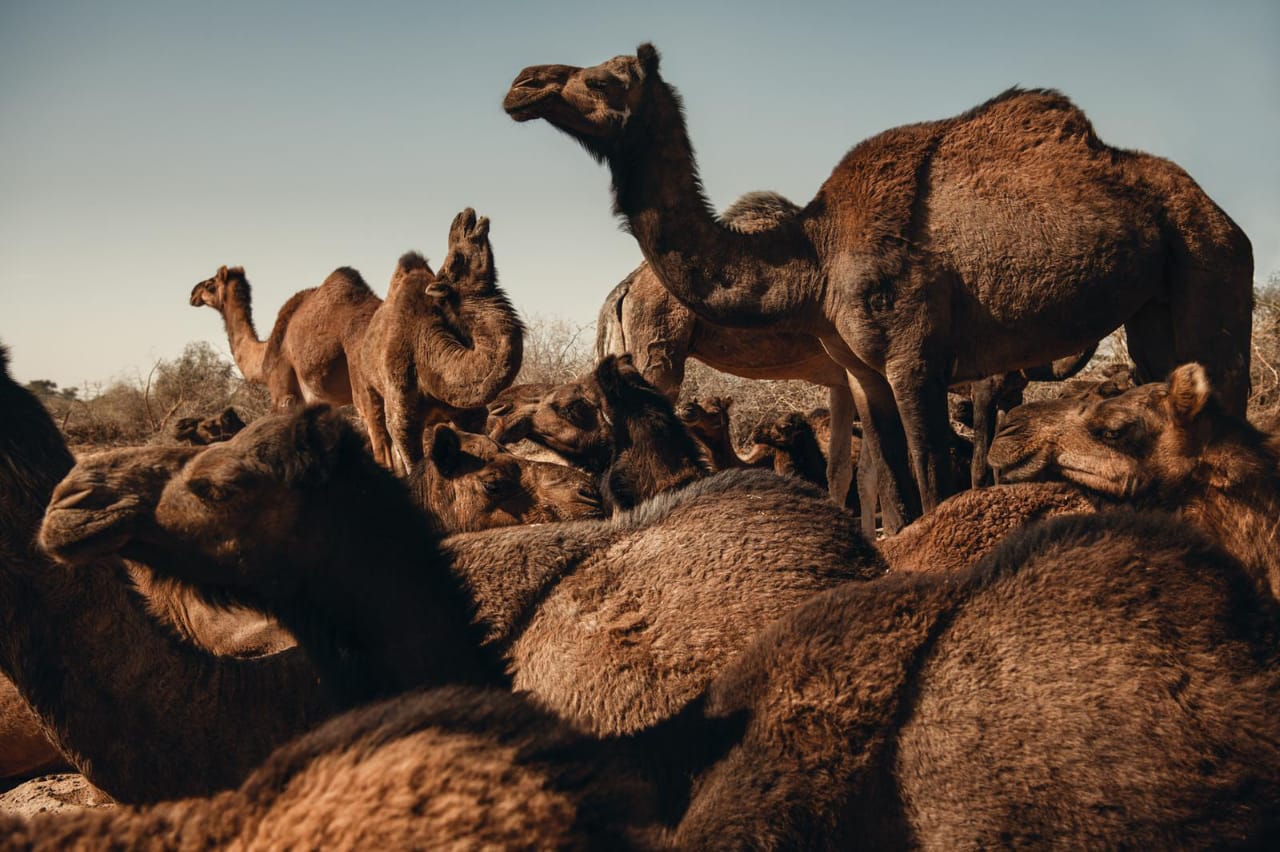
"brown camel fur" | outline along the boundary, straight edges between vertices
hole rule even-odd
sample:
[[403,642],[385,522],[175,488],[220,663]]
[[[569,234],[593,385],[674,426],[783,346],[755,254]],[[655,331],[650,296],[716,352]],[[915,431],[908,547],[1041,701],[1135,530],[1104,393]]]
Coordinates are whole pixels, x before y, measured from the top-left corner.
[[193,445],[201,446],[227,440],[246,426],[234,408],[228,407],[219,415],[202,418],[192,417],[178,419],[175,429],[175,439]]
[[1063,479],[1108,498],[1175,512],[1203,530],[1255,573],[1259,581],[1280,597],[1280,440],[1227,413],[1210,386],[1207,371],[1197,363],[1177,367],[1166,383],[1150,383],[1111,398],[1090,398],[1029,403],[1010,412],[992,447],[992,460],[1002,480]]
[[[360,437],[344,419],[322,408],[258,420],[228,443],[211,446],[170,469],[168,483],[112,493],[109,485],[94,484],[92,500],[81,496],[105,465],[102,457],[91,458],[58,486],[42,530],[42,542],[58,555],[79,562],[104,549],[144,559],[153,569],[222,599],[267,611],[292,631],[322,671],[321,682],[347,705],[421,685],[463,682],[509,682],[586,731],[605,734],[637,731],[669,716],[698,694],[712,676],[764,624],[818,590],[883,572],[883,562],[856,529],[855,520],[811,486],[761,471],[730,471],[665,494],[613,519],[507,527],[453,536],[441,543],[401,482],[371,460]],[[116,451],[120,466],[154,464],[155,454],[146,449]]]
[[593,476],[565,465],[533,461],[515,455],[487,436],[460,431],[448,424],[437,424],[429,434],[424,456],[412,469],[407,481],[414,500],[425,509],[437,532],[448,534],[481,530],[495,527],[603,517],[605,513]]
[[944,573],[955,572],[974,565],[1006,537],[1023,527],[1042,519],[1064,514],[1090,513],[1098,510],[1101,501],[1069,484],[1047,483],[1004,484],[963,491],[945,500],[933,511],[910,524],[897,534],[876,543],[892,571]]
[[499,288],[489,236],[489,221],[468,208],[455,217],[449,232],[449,252],[437,276],[420,255],[411,253],[402,257],[385,301],[370,323],[363,350],[363,374],[369,400],[365,415],[376,459],[404,476],[421,457],[424,427],[450,419],[472,432],[485,428],[485,405],[510,384],[521,367],[523,327],[504,292]]
[[713,718],[747,713],[746,734],[703,778],[675,837],[680,848],[824,849],[871,848],[1165,848],[1274,847],[1280,836],[1280,612],[1271,596],[1259,594],[1241,566],[1194,531],[1163,516],[1112,512],[1054,518],[1010,536],[976,567],[956,574],[896,574],[819,594],[768,628],[707,688],[706,713]]
[[320,286],[295,293],[280,310],[268,341],[258,340],[251,316],[251,288],[242,268],[221,266],[214,276],[195,285],[189,298],[192,306],[210,305],[222,315],[235,362],[246,380],[266,384],[277,411],[300,403],[327,402],[336,405],[359,403],[352,393],[358,382],[352,379],[359,369],[360,342],[370,319],[381,302],[356,270],[344,266],[331,273]]
[[628,355],[608,356],[601,360],[591,373],[573,382],[563,384],[547,395],[529,419],[524,437],[549,448],[573,464],[600,476],[600,491],[608,508],[630,508],[666,490],[679,488],[711,472],[698,444],[676,413],[670,400],[643,378]]
[[[751,379],[799,379],[828,388],[829,406],[843,426],[852,427],[855,407],[844,368],[831,360],[816,337],[775,328],[732,329],[706,322],[672,296],[645,261],[611,291],[600,310],[597,325],[596,358],[629,353],[646,379],[675,402],[684,378],[686,360],[692,358],[722,372]],[[800,212],[800,208],[774,192],[752,192],[741,197],[725,210],[718,221],[728,228],[745,233],[767,230]],[[853,466],[848,443],[838,440],[836,446],[825,444],[830,465],[823,477],[836,503],[843,503],[852,479]],[[848,430],[841,428],[831,433],[843,437]]]
[[545,64],[520,71],[503,104],[517,122],[542,118],[574,138],[612,171],[614,203],[662,284],[703,319],[728,327],[773,327],[818,336],[830,356],[850,372],[864,435],[865,476],[859,471],[860,498],[867,507],[882,459],[898,496],[879,495],[888,531],[951,493],[946,386],[1040,364],[1081,351],[1123,323],[1141,377],[1151,380],[1183,361],[1198,359],[1209,365],[1229,410],[1242,414],[1248,397],[1253,267],[1249,239],[1185,172],[1170,161],[1102,144],[1083,113],[1057,91],[1012,89],[957,117],[888,130],[853,147],[804,210],[769,231],[745,234],[726,228],[712,215],[697,173],[678,94],[660,77],[658,51],[646,43],[636,53],[587,68]]
[[503,444],[518,443],[528,432],[528,421],[541,402],[557,385],[549,382],[514,384],[499,393],[487,406],[488,415],[484,432],[496,441]]
[[[74,572],[54,564],[34,547],[34,538],[55,483],[72,467],[72,457],[43,405],[8,376],[6,353],[0,353],[0,508],[0,672],[9,677],[67,759],[98,786],[121,801],[139,801],[202,793],[238,783],[275,747],[331,712],[316,690],[297,687],[315,683],[314,669],[297,648],[252,661],[216,656],[180,640],[150,615],[119,560],[105,558]],[[95,495],[86,491],[81,500],[90,506]]]
[[733,402],[732,397],[710,397],[701,400],[682,403],[677,410],[677,415],[694,439],[700,444],[704,457],[713,471],[720,471],[751,466],[736,452],[732,438],[730,409]]
[[346,713],[273,753],[238,789],[220,795],[110,811],[86,811],[22,820],[0,814],[0,850],[127,849],[517,849],[669,849],[656,787],[631,756],[638,743],[601,743],[582,736],[520,697],[499,691],[451,687],[407,695]]

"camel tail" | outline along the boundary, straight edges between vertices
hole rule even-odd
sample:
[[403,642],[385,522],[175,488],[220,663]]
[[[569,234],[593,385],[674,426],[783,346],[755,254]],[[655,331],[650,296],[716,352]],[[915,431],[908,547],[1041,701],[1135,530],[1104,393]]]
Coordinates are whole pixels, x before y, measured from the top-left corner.
[[619,355],[627,352],[622,313],[624,301],[629,292],[632,281],[639,272],[639,268],[631,273],[608,294],[598,314],[595,352],[597,361],[609,355]]

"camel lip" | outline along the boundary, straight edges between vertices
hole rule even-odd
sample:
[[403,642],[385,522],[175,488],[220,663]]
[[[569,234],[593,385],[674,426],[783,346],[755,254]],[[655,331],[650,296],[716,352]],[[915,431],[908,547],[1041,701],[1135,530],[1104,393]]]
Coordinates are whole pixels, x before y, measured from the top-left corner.
[[1050,466],[1048,462],[1041,460],[1034,454],[1030,454],[1000,465],[992,464],[992,468],[999,477],[1001,482],[1031,482],[1046,479],[1046,473]]
[[517,95],[514,90],[509,94],[503,104],[503,108],[512,119],[520,122],[537,118],[541,116],[532,109],[555,94],[555,90],[545,88],[524,97]]
[[130,529],[122,527],[119,523],[107,522],[95,529],[89,526],[73,523],[60,523],[57,514],[47,516],[40,533],[40,544],[54,559],[65,564],[81,564],[109,554],[117,553],[128,543],[132,534]]

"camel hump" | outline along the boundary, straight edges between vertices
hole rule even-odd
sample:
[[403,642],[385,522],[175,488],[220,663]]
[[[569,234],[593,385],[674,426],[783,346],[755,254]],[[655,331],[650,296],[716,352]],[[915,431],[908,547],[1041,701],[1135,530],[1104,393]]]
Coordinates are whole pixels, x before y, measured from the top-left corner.
[[1039,128],[1042,133],[1051,131],[1060,139],[1074,138],[1082,140],[1092,150],[1106,147],[1097,136],[1091,122],[1083,111],[1060,91],[1048,88],[1026,89],[1014,86],[952,119],[954,124],[989,123],[996,127],[1009,128],[1010,132],[1021,135],[1034,128]]
[[372,290],[359,272],[355,268],[345,266],[336,269],[326,277],[321,287],[327,290],[333,290],[356,299],[362,300],[373,294]]
[[754,191],[744,194],[723,211],[720,218],[723,224],[742,232],[755,232],[769,229],[800,212],[800,207],[782,195],[771,191]]

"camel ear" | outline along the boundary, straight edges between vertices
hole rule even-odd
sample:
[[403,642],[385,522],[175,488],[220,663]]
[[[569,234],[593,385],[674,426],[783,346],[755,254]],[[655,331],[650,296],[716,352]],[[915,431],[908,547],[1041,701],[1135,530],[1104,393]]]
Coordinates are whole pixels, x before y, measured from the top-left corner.
[[660,60],[660,55],[656,48],[650,43],[643,43],[637,49],[637,58],[643,75],[646,79],[658,73]]
[[220,266],[215,275],[215,280],[222,282],[226,281],[228,274],[228,267],[224,265]]
[[616,399],[627,382],[623,374],[624,368],[629,367],[634,371],[629,354],[607,356],[598,363],[595,372],[595,379],[601,390],[605,399]]
[[1171,414],[1176,421],[1183,424],[1189,424],[1199,415],[1211,397],[1212,389],[1205,370],[1200,364],[1192,362],[1181,366],[1174,370],[1169,379],[1169,393],[1167,402]]
[[432,463],[443,475],[447,477],[452,475],[461,454],[461,445],[459,437],[453,429],[446,424],[437,424],[434,428],[431,441],[430,456]]

